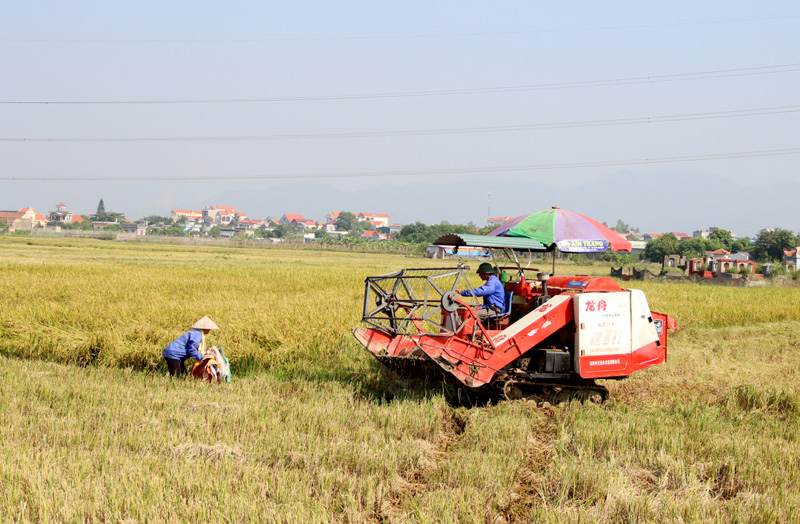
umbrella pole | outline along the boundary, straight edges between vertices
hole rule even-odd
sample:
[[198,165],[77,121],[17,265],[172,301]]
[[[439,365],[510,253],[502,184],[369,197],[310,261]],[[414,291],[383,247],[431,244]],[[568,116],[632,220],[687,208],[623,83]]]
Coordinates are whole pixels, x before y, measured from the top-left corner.
[[551,274],[555,275],[555,257],[557,248],[554,248],[552,252],[552,272]]

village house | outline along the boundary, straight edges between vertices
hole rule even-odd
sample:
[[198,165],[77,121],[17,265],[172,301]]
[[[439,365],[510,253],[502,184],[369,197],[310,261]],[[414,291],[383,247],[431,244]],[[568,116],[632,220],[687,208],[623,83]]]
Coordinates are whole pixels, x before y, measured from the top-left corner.
[[[647,241],[658,238],[664,235],[666,233],[644,233],[641,240]],[[680,232],[673,232],[671,233],[679,239],[677,240],[683,240],[691,238],[688,234]]]
[[320,226],[316,222],[310,219],[305,219],[302,215],[298,214],[285,214],[279,219],[279,224],[284,224],[289,225],[303,229],[316,229]]
[[360,212],[355,215],[357,220],[360,222],[366,222],[370,223],[376,227],[383,227],[388,226],[389,218],[389,214],[377,213],[378,214]]
[[247,218],[245,214],[236,210],[233,206],[221,206],[213,205],[206,208],[202,211],[202,217],[204,222],[213,225],[225,226],[229,225],[233,222]]
[[0,210],[0,221],[5,222],[9,227],[9,231],[28,230],[39,227],[46,227],[47,223],[47,219],[44,214],[38,213],[32,208],[26,207],[16,211],[10,210]]
[[368,240],[377,241],[382,241],[387,240],[387,236],[375,230],[366,230],[362,233],[361,237]]
[[400,232],[403,228],[403,224],[399,223],[395,223],[390,225],[378,228],[378,231],[384,234],[389,235],[394,235]]
[[57,210],[49,212],[48,220],[49,222],[65,224],[79,223],[84,220],[79,215],[75,215],[69,211],[64,203],[59,203],[55,206]]
[[256,219],[246,218],[241,220],[237,224],[237,229],[255,230],[268,228],[270,224],[267,220],[262,220]]
[[147,225],[140,223],[133,223],[129,221],[124,221],[119,224],[123,231],[127,233],[132,234],[136,236],[145,236],[147,232]]
[[186,221],[195,222],[203,220],[203,212],[200,210],[174,209],[172,209],[170,215],[173,221],[178,221],[185,217]]

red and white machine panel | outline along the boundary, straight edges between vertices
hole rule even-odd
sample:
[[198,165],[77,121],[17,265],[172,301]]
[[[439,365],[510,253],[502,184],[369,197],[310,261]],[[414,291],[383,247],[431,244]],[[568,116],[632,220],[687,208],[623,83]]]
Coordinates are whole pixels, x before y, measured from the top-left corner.
[[576,327],[575,354],[575,370],[584,378],[620,377],[629,375],[635,371],[664,361],[666,357],[666,348],[662,346],[644,293],[638,289],[618,292],[590,293],[576,294],[573,299],[574,315]]

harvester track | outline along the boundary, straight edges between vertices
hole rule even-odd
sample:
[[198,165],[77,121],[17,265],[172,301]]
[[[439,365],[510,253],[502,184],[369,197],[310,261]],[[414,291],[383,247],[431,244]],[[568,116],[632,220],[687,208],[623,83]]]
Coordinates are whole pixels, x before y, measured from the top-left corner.
[[603,386],[597,384],[592,381],[585,381],[569,383],[546,381],[541,381],[513,375],[503,375],[498,377],[490,384],[494,389],[494,396],[507,400],[514,400],[523,399],[535,401],[539,404],[547,403],[554,405],[574,400],[599,404],[605,401],[608,396],[608,390]]
[[402,357],[378,356],[378,361],[400,378],[411,381],[421,380],[434,381],[444,381],[448,384],[458,386],[472,399],[476,401],[526,400],[535,402],[540,405],[546,402],[552,405],[556,405],[573,400],[600,404],[605,401],[608,395],[608,389],[591,381],[584,381],[568,383],[532,379],[526,374],[521,372],[499,373],[491,383],[479,388],[466,388],[443,372],[440,366],[430,359],[422,357]]

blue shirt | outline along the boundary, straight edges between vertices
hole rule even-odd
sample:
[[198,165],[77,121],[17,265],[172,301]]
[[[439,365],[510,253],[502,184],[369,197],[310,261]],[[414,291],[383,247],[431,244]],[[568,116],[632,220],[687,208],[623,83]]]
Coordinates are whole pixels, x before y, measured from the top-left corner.
[[183,334],[165,348],[162,354],[165,358],[184,361],[191,357],[197,360],[203,360],[204,356],[198,351],[203,336],[200,330],[192,330]]
[[498,307],[501,311],[505,311],[505,294],[503,285],[495,275],[491,275],[485,284],[478,288],[470,290],[463,290],[459,293],[464,296],[470,296],[483,297],[483,307],[494,305]]

